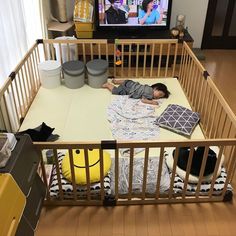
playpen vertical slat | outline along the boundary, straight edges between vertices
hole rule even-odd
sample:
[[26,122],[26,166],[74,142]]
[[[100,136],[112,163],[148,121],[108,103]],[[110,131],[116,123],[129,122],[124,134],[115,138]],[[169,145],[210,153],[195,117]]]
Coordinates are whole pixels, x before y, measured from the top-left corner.
[[[13,128],[10,118],[10,116],[7,104],[6,100],[6,96],[5,98],[7,91],[5,91],[3,98],[4,108],[5,106],[6,111],[7,121],[9,121],[10,131],[13,132]],[[8,96],[9,98],[9,93]]]
[[232,178],[231,176],[234,170],[233,171],[233,167],[235,167],[236,163],[236,151],[235,146],[234,144],[233,150],[231,154],[229,164],[229,168],[227,168],[227,176],[225,182],[224,187],[222,191],[222,196],[224,196],[226,192],[228,184],[229,184],[229,182]]
[[158,66],[157,77],[160,77],[160,71],[161,65],[162,53],[163,49],[163,45],[161,42],[159,50],[159,57]]
[[85,43],[82,43],[82,53],[83,57],[83,61],[86,65],[86,56]]
[[115,199],[118,200],[119,188],[119,150],[117,149],[115,149]]
[[30,62],[29,64],[30,68],[30,80],[32,84],[33,90],[33,95],[31,91],[31,93],[32,97],[31,95],[31,100],[32,100],[36,92],[36,88],[37,86],[35,80],[35,75],[33,65],[34,65],[32,61],[32,53],[29,58]]
[[90,52],[91,60],[95,59],[94,58],[93,48],[93,44],[91,42],[90,44]]
[[29,85],[30,87],[28,93],[29,91],[29,98],[31,104],[32,101],[34,96],[35,90],[34,78],[32,72],[32,66],[31,68],[32,62],[30,60],[30,56],[27,61],[26,60],[28,71],[28,75],[29,75],[28,79]]
[[123,64],[124,60],[124,45],[122,42],[121,49],[121,62],[122,60],[121,67],[121,77],[124,77],[124,62]]
[[137,78],[139,75],[138,71],[139,67],[139,44],[137,44],[136,58],[136,62],[135,75]]
[[87,195],[87,200],[89,201],[91,200],[90,187],[90,177],[89,164],[88,149],[84,149],[85,165],[86,175],[86,179]]
[[[13,98],[12,102],[15,110],[15,114],[17,119],[17,126],[19,126],[20,122],[19,115],[16,103],[16,101],[13,89],[13,84],[11,84],[13,83],[9,84],[9,86],[6,91],[9,93],[7,94],[12,94]],[[9,90],[11,87],[11,93]]]
[[190,170],[192,163],[193,155],[194,151],[194,147],[191,145],[188,159],[187,164],[185,177],[184,182],[183,190],[182,195],[182,199],[185,199],[186,195],[187,187],[189,178]]
[[101,187],[100,191],[101,197],[101,201],[105,200],[104,199],[104,160],[103,151],[100,147],[99,151],[100,161],[100,181]]
[[133,167],[134,161],[133,163],[134,159],[134,149],[132,146],[130,149],[130,156],[129,171],[129,179],[128,194],[128,199],[130,202],[132,194],[132,190],[133,174]]
[[168,195],[168,198],[171,199],[173,195],[174,180],[175,178],[176,171],[178,158],[179,152],[179,147],[176,147],[175,150],[174,159],[172,171],[171,176],[170,187]]
[[178,74],[180,78],[182,78],[183,68],[184,55],[185,51],[185,46],[183,46],[181,51],[181,55],[180,64],[179,74]]
[[215,102],[213,110],[213,114],[214,114],[210,127],[209,132],[209,137],[212,137],[212,135],[214,127],[215,127],[215,130],[217,126],[215,126],[217,117],[216,114],[219,103],[219,102],[216,98],[216,96],[214,102],[215,100]]
[[197,200],[199,199],[200,192],[202,180],[203,178],[204,172],[206,165],[206,163],[208,155],[209,150],[209,146],[208,145],[203,148],[205,148],[204,152],[201,166],[199,174],[199,178],[197,186],[195,195]]
[[168,69],[169,65],[170,51],[170,43],[166,44],[168,45],[167,48],[168,46],[167,53],[166,58],[167,56],[166,61],[165,72],[164,77],[167,77]]
[[[236,167],[236,163],[235,161],[232,169],[232,172],[230,176],[229,182],[232,182],[235,172]],[[235,155],[233,158],[236,158],[235,145],[234,147],[233,145],[230,153],[230,156],[233,156],[233,152]],[[236,138],[236,135],[233,137]]]
[[30,57],[27,57],[29,58],[25,61],[25,65],[27,70],[27,75],[26,79],[28,87],[28,93],[29,99],[29,103],[31,103],[32,97],[32,92],[34,92],[34,86],[32,82],[32,79],[33,75],[32,77],[31,66],[30,68],[31,63],[29,63]]
[[48,60],[48,56],[45,43],[43,43],[43,48],[45,60]]
[[220,122],[220,121],[222,117],[223,107],[221,106],[220,105],[219,110],[218,115],[219,113],[218,118],[216,122],[216,127],[218,127],[214,129],[214,133],[213,138],[217,138],[218,133],[219,129],[218,129]]
[[40,83],[39,79],[38,68],[38,62],[37,64],[36,60],[35,56],[36,58],[35,54],[35,52],[36,54],[35,49],[32,54],[34,69],[34,75],[36,86],[37,92],[39,89]]
[[184,67],[183,80],[183,87],[186,92],[186,86],[185,88],[186,82],[186,81],[188,70],[188,66],[189,56],[187,53],[185,59],[184,63]]
[[[195,93],[196,87],[195,88],[196,82],[196,68],[197,70],[196,65],[194,62],[193,67],[192,71],[193,69],[192,79],[192,86],[189,87],[191,87],[190,90],[190,94],[189,99],[191,104],[195,103],[194,102],[194,96],[193,94]],[[193,108],[195,109],[195,107],[193,104]]]
[[207,123],[206,127],[207,126],[206,132],[208,135],[208,129],[210,125],[210,122],[212,122],[212,117],[213,115],[216,116],[214,115],[216,114],[212,114],[213,108],[214,96],[214,94],[211,89],[209,103],[208,116]]
[[178,45],[179,44],[175,43],[175,50],[173,63],[173,67],[171,77],[174,77],[175,76],[176,62],[178,49]]
[[195,61],[191,60],[190,65],[189,72],[189,76],[187,82],[187,88],[186,86],[187,90],[187,97],[189,98],[191,93],[190,90],[191,85],[193,76],[192,74],[193,72],[193,68],[192,70],[194,62]]
[[99,59],[101,59],[101,43],[99,43],[98,46],[98,51]]
[[[196,100],[196,104],[195,102],[196,106],[195,108],[197,109],[198,108],[198,110],[200,113],[202,117],[201,120],[202,118],[202,122],[203,121],[205,117],[203,116],[203,112],[205,108],[206,105],[204,101],[205,101],[207,92],[206,87],[207,87],[206,84],[207,83],[203,78],[199,76],[198,79],[199,77],[199,82],[201,79],[201,85],[202,83],[201,89],[199,89],[197,88],[199,87],[195,88],[199,90],[198,91],[198,93],[201,93],[201,102],[198,107],[197,101]],[[202,87],[203,85],[203,89]],[[196,92],[197,94],[197,91]]]
[[50,44],[50,49],[52,60],[55,60],[55,54],[53,44]]
[[[40,62],[39,57],[39,50],[37,46],[34,56],[35,56],[35,62],[37,66]],[[40,86],[41,82],[40,81],[40,77],[38,67],[36,67],[37,74],[38,80],[38,89]]]
[[222,138],[223,136],[223,134],[224,132],[227,119],[227,115],[224,113],[225,116],[224,119],[222,126],[222,129],[219,137]]
[[181,60],[180,67],[179,76],[181,80],[180,79],[181,83],[181,84],[183,88],[183,80],[184,68],[185,70],[184,65],[185,67],[186,52],[185,48],[183,46],[182,51]]
[[221,161],[224,147],[222,146],[219,147],[219,152],[217,158],[217,159],[214,170],[213,175],[211,180],[211,184],[210,189],[208,194],[209,198],[212,198],[212,196],[214,188],[215,182],[217,177],[218,171]]
[[114,77],[118,76],[117,75],[116,61],[116,46],[117,45],[113,44],[113,59],[114,73]]
[[[206,88],[204,98],[203,102],[204,101],[202,104],[205,106],[203,106],[202,115],[202,120],[203,122],[201,123],[206,124],[207,118],[208,108],[209,96],[209,92],[210,88],[211,87],[207,86],[207,82],[206,81],[206,86],[205,86]],[[204,129],[205,131],[205,127],[204,125]]]
[[183,86],[186,93],[187,95],[187,84],[188,80],[187,82],[188,78],[189,70],[189,66],[191,58],[188,54],[186,61],[185,70],[185,72],[183,76],[184,77],[183,82]]
[[150,77],[154,76],[153,75],[154,58],[155,46],[155,43],[152,43],[151,46],[152,48],[151,53],[151,57],[150,72]]
[[75,174],[74,165],[73,152],[71,148],[67,151],[69,151],[69,158],[70,168],[72,181],[73,191],[73,196],[74,200],[77,200],[77,189],[75,179]]
[[42,151],[38,150],[36,151],[39,153],[40,159],[40,166],[42,171],[42,175],[43,181],[46,187],[46,200],[49,201],[51,200],[50,191],[48,184],[46,171],[45,168],[43,157]]
[[23,114],[24,116],[26,112],[26,109],[27,105],[25,104],[25,100],[24,96],[27,96],[25,90],[24,91],[23,93],[23,89],[26,89],[23,87],[22,83],[23,85],[24,78],[23,80],[23,75],[21,70],[19,70],[18,79],[21,90],[22,99],[23,109],[24,107]]
[[145,154],[144,161],[143,174],[143,178],[142,193],[142,200],[145,200],[146,191],[147,175],[148,166],[149,152],[149,148],[145,148]]
[[31,57],[32,55],[32,68],[34,77],[35,87],[36,91],[34,92],[37,92],[39,87],[38,80],[37,75],[38,77],[37,72],[37,71],[35,59],[34,55],[35,51],[33,51]]
[[[199,90],[200,84],[200,83],[202,76],[199,70],[197,70],[196,79],[196,88],[195,86],[196,90],[194,96],[195,99],[194,106],[197,111],[197,109],[199,101],[199,99],[197,99],[201,96],[197,95],[203,91],[201,91]],[[202,113],[201,116],[202,117],[203,117]]]
[[57,149],[53,148],[53,159],[55,162],[56,172],[58,184],[59,190],[59,194],[60,200],[63,200],[64,198],[64,196],[62,188],[62,184],[60,175],[60,171],[58,159]]
[[[108,61],[108,65],[109,63],[109,57],[108,48],[108,44],[106,42],[105,46],[106,50],[106,60]],[[109,69],[109,65],[108,66]]]
[[131,54],[132,48],[130,43],[129,46],[129,50],[128,54],[129,52],[128,57],[128,77],[132,76],[131,75]]
[[62,53],[62,44],[60,42],[59,45],[60,58],[59,58],[61,65],[63,64]]
[[20,113],[21,117],[23,117],[23,112],[20,99],[21,99],[19,93],[19,91],[17,79],[18,76],[16,74],[16,77],[14,81],[16,91],[17,99],[19,105]]
[[71,60],[71,56],[69,43],[65,44],[67,45],[67,58],[69,62]]
[[155,198],[158,199],[159,199],[160,193],[160,188],[161,178],[163,165],[164,157],[164,147],[161,147],[160,154],[158,169],[157,172],[158,170],[157,174],[158,172],[157,176],[156,189],[156,194]]
[[144,49],[144,56],[143,69],[143,77],[145,77],[146,68],[146,64],[147,50],[147,45],[145,42]]
[[28,89],[27,88],[27,76],[25,67],[25,63],[22,67],[22,82],[24,90],[25,99],[26,103],[26,111],[29,104],[29,98],[27,90],[30,90]]
[[[204,77],[200,77],[199,79],[200,81],[200,85],[197,87],[200,95],[200,92],[202,95],[203,87],[205,86],[203,86],[205,82],[206,81],[202,78]],[[196,108],[199,112],[200,110],[201,104],[205,105],[204,102],[204,100],[202,99],[198,99],[198,103],[196,104]],[[202,96],[198,96],[201,98],[202,98]]]
[[19,71],[16,75],[16,79],[15,79],[19,85],[20,90],[19,91],[20,96],[22,105],[21,105],[23,117],[25,114],[25,108],[24,95],[22,85],[20,74],[21,74],[21,70],[19,70]]

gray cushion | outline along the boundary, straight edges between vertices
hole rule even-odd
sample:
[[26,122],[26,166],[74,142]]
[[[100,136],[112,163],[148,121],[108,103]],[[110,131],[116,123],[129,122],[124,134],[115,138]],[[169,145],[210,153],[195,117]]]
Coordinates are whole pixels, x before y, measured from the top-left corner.
[[157,119],[156,122],[160,127],[168,129],[172,131],[183,135],[190,136],[192,133],[195,127],[198,123],[200,119],[200,117],[199,113],[191,111],[189,109],[176,104],[170,104],[164,111]]

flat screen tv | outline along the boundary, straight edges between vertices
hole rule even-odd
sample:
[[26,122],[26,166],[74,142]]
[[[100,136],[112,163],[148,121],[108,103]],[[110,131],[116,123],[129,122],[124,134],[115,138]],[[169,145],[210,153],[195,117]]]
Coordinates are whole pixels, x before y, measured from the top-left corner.
[[99,31],[111,31],[120,33],[123,32],[134,32],[140,34],[150,33],[157,30],[165,29],[169,29],[170,21],[172,0],[95,0],[95,19],[98,32]]

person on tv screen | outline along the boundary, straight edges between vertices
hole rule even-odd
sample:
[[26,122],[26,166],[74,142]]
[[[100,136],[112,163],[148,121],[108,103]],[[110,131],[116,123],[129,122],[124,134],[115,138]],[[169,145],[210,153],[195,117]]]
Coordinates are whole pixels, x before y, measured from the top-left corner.
[[154,0],[143,0],[142,5],[142,6],[139,10],[139,14],[138,19],[139,17],[139,22],[141,25],[148,24],[160,24],[162,21],[163,16],[163,12],[159,13],[159,11],[158,10],[154,8]]
[[105,11],[106,15],[106,20],[108,24],[125,24],[127,23],[126,12],[120,9],[121,2],[120,1],[120,0],[109,0],[109,1],[111,4],[111,6]]

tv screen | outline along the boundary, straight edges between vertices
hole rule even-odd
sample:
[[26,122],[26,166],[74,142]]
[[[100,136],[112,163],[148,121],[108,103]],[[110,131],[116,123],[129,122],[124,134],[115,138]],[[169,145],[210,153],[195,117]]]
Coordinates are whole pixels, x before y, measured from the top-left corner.
[[96,15],[97,25],[98,29],[140,29],[145,27],[158,29],[169,29],[170,18],[171,8],[171,0],[96,0],[95,3]]

